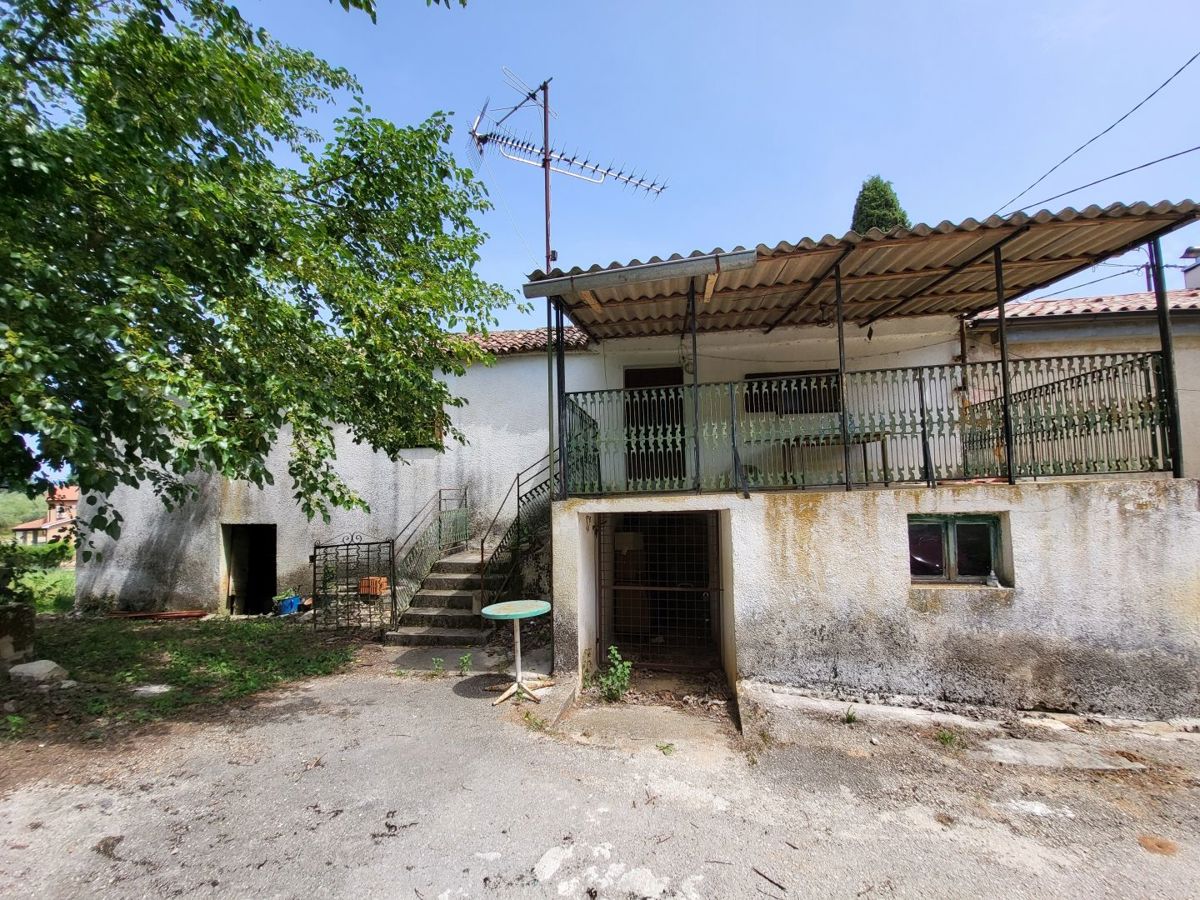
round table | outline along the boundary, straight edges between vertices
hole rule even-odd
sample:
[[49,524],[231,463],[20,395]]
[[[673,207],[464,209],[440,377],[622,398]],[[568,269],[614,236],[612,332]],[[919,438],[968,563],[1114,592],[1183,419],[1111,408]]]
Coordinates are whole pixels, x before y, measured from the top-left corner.
[[523,680],[520,635],[520,620],[543,615],[551,610],[550,602],[536,600],[517,600],[492,604],[483,608],[479,613],[485,618],[493,620],[512,620],[514,635],[515,681],[492,705],[497,705],[520,691],[536,702],[541,702]]

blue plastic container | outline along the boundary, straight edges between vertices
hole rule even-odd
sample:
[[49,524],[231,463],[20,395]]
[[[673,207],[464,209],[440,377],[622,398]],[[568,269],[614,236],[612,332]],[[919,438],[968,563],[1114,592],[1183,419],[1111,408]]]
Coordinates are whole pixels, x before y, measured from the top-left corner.
[[292,594],[278,601],[277,614],[281,616],[291,615],[296,613],[300,610],[302,599],[298,594]]

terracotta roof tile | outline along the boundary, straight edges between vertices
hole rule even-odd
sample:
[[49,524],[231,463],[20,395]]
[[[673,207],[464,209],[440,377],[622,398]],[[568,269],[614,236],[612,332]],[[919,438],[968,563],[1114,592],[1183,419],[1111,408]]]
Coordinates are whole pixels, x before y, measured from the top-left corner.
[[[479,344],[487,351],[498,356],[503,356],[546,351],[546,329],[530,329],[528,330],[509,330],[491,331],[486,338],[479,338]],[[586,333],[576,327],[566,327],[563,332],[566,352],[582,351],[588,348],[589,343]]]
[[[1064,316],[1154,312],[1156,308],[1155,295],[1151,291],[1127,294],[1014,302],[1006,306],[1006,319],[1039,318]],[[1200,289],[1167,291],[1169,308],[1173,311],[1200,311]],[[976,321],[997,319],[997,310],[989,309],[975,317]]]
[[10,530],[14,531],[37,530],[47,527],[46,515],[39,518],[12,526]]

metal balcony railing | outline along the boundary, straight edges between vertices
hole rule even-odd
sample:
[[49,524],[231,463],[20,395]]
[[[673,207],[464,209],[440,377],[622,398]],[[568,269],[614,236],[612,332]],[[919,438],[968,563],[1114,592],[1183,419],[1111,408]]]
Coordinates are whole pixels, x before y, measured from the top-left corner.
[[[709,491],[904,484],[1006,477],[1008,470],[999,361],[846,372],[844,387],[836,373],[764,378],[725,383],[570,393],[565,404],[567,489],[573,495],[701,490]],[[1149,352],[1010,360],[1010,408],[1013,425],[1013,475],[1017,477],[1170,471],[1167,431],[1171,426],[1164,392],[1161,353]]]

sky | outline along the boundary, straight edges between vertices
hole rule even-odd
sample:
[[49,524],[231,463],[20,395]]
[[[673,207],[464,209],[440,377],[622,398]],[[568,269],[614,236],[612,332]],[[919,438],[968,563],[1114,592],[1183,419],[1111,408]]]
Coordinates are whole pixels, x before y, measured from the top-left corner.
[[[565,268],[845,233],[861,181],[876,173],[892,181],[913,223],[986,217],[1075,148],[1127,111],[1200,49],[1200,25],[1192,1],[1040,0],[807,4],[792,0],[586,3],[471,0],[466,8],[430,8],[421,0],[379,0],[378,22],[323,0],[242,0],[241,13],[288,44],[308,49],[357,75],[373,113],[401,124],[417,123],[436,110],[454,113],[453,152],[484,179],[495,207],[481,221],[490,236],[477,271],[517,294],[528,273],[543,266],[542,172],[489,153],[480,161],[470,150],[466,131],[488,97],[494,109],[520,99],[501,73],[505,65],[532,86],[551,76],[552,144],[668,180],[669,188],[657,199],[619,187],[554,176],[552,242]],[[1018,207],[1200,143],[1199,59],[1155,98],[1032,190]],[[1052,201],[1047,207],[1200,198],[1199,152]],[[1145,277],[1139,271],[1062,293],[1062,297],[1145,290]],[[1186,246],[1200,243],[1199,223],[1164,238],[1164,260],[1175,265]],[[544,312],[521,313],[514,307],[499,314],[501,328],[544,325]],[[540,113],[524,110],[508,121],[515,131],[540,142]],[[1042,295],[1122,271],[1104,265],[1069,278]],[[1167,269],[1168,288],[1183,287],[1180,269]],[[1146,260],[1137,252],[1126,258],[1131,266]]]

